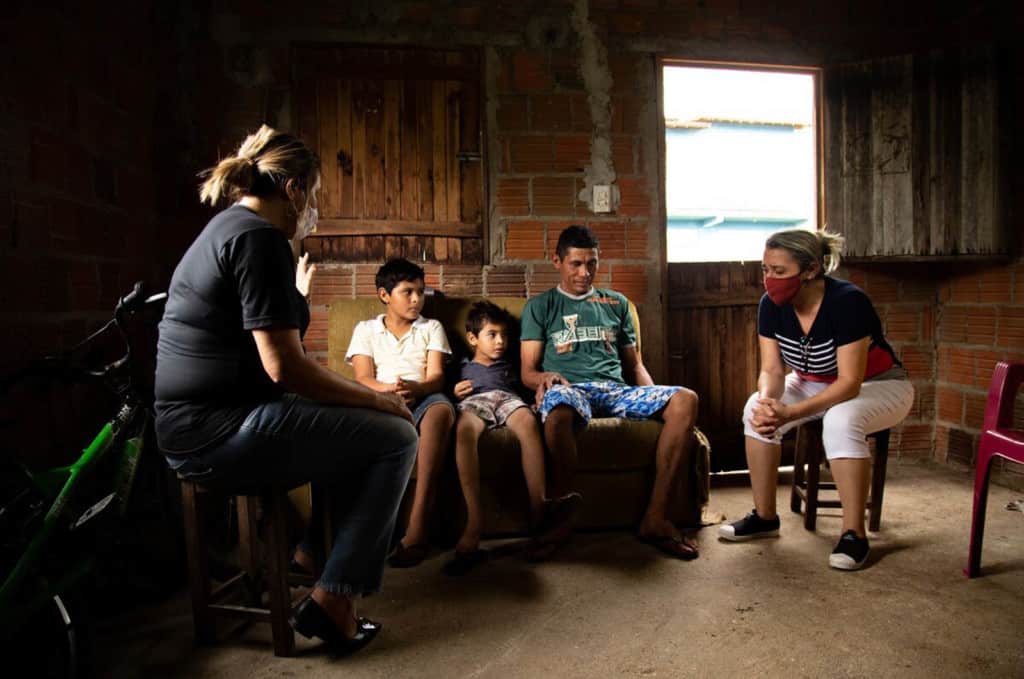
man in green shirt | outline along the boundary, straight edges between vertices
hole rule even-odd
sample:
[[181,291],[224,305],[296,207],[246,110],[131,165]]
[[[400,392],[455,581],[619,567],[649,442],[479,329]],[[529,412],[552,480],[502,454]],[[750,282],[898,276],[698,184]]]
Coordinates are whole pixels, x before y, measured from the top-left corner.
[[[636,333],[627,297],[614,291],[596,288],[592,284],[598,266],[599,242],[588,228],[573,224],[560,233],[553,262],[561,277],[557,287],[528,301],[522,316],[521,345],[522,383],[536,392],[537,403],[544,425],[545,441],[554,461],[551,478],[557,496],[569,492],[575,472],[577,456],[575,434],[594,417],[619,417],[637,420],[657,418],[665,423],[658,439],[654,487],[637,536],[675,558],[692,559],[698,556],[697,543],[683,536],[667,517],[672,483],[681,464],[689,458],[698,400],[695,392],[681,387],[655,385],[636,350]],[[551,547],[568,538],[568,533],[544,537]]]

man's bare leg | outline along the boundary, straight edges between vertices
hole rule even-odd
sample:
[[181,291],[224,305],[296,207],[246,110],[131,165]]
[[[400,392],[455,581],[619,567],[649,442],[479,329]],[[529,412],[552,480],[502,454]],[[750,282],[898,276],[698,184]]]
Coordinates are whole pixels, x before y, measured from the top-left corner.
[[573,426],[577,413],[570,406],[558,405],[549,412],[544,423],[544,438],[551,456],[550,483],[552,490],[551,496],[558,497],[572,492],[578,457],[576,440]]
[[647,509],[639,527],[639,534],[646,537],[663,536],[681,537],[680,532],[667,517],[668,508],[674,483],[682,465],[690,460],[693,437],[692,431],[696,421],[698,406],[698,396],[691,390],[683,389],[672,396],[661,415],[664,425],[657,443],[655,481]]

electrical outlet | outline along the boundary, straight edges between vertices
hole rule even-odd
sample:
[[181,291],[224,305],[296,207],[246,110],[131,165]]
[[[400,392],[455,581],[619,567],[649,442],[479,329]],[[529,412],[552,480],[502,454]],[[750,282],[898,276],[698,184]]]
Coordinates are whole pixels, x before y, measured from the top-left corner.
[[611,212],[611,189],[610,185],[595,185],[593,188],[593,211],[596,213],[606,213]]

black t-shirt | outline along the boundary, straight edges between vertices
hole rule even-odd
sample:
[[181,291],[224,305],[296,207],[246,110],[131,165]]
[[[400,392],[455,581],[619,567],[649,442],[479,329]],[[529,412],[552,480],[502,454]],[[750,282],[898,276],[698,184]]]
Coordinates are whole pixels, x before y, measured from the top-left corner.
[[837,348],[870,336],[868,360],[864,378],[868,379],[885,372],[895,365],[901,365],[892,349],[883,336],[881,322],[870,300],[864,292],[852,283],[825,276],[825,289],[821,305],[808,334],[804,334],[791,304],[778,306],[765,294],[761,299],[758,312],[758,331],[760,336],[777,340],[784,363],[806,379],[814,381],[833,381],[838,374]]
[[263,369],[251,330],[266,328],[298,328],[303,334],[309,323],[309,309],[295,285],[295,267],[289,242],[282,232],[248,208],[236,204],[218,214],[210,221],[185,254],[173,274],[159,334],[155,388],[156,402],[156,435],[161,448],[171,456],[200,452],[235,432],[255,405],[275,398],[282,394]]

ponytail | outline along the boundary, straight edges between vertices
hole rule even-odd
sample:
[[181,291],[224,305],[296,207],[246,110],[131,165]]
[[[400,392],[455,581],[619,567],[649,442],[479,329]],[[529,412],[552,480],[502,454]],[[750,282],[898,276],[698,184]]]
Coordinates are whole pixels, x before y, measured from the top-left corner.
[[258,131],[248,136],[235,154],[222,160],[214,167],[199,173],[205,180],[200,187],[200,201],[214,206],[223,199],[236,200],[245,195],[264,197],[283,194],[285,185],[289,179],[295,179],[301,188],[312,186],[319,167],[319,158],[302,141],[289,134],[277,131],[263,124]]
[[801,229],[790,229],[772,234],[766,241],[766,249],[784,249],[798,262],[801,272],[809,270],[816,262],[819,266],[818,278],[831,273],[838,268],[845,239],[839,234],[826,231],[809,231]]

